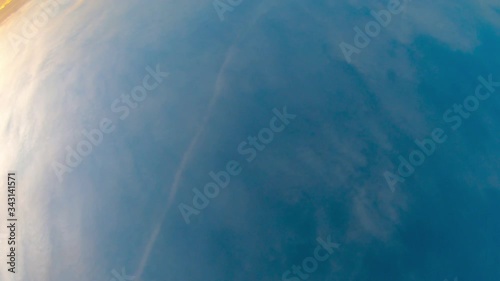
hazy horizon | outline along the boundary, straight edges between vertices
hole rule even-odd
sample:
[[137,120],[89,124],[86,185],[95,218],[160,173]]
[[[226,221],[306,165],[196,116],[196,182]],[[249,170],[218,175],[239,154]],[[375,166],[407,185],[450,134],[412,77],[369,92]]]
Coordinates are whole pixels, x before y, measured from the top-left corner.
[[[0,8],[3,4],[4,5],[6,6],[0,10],[0,25],[9,17],[13,15],[21,8],[27,3],[31,1],[32,0],[6,0],[5,3],[0,4]],[[7,2],[12,1],[9,3]]]

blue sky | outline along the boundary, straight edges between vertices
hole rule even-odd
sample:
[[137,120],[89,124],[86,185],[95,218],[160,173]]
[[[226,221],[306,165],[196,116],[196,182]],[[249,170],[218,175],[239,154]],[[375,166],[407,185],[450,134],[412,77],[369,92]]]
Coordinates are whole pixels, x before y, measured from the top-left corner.
[[[211,1],[74,1],[61,4],[61,10],[20,49],[14,49],[8,36],[22,33],[24,20],[41,14],[41,7],[31,2],[0,26],[0,86],[3,100],[0,106],[0,171],[15,170],[19,173],[20,227],[19,270],[14,279],[0,266],[1,280],[111,280],[113,271],[124,269],[138,280],[280,280],[284,271],[310,255],[317,245],[316,238],[331,236],[342,246],[310,276],[310,280],[453,280],[498,280],[498,270],[500,177],[499,123],[500,89],[454,132],[447,130],[449,139],[393,193],[382,175],[385,170],[397,170],[397,158],[415,149],[414,140],[426,137],[437,127],[448,128],[441,115],[450,107],[474,93],[478,75],[500,77],[498,4],[493,1],[413,1],[349,64],[338,47],[342,41],[353,42],[354,26],[363,26],[371,20],[370,11],[385,9],[387,1],[244,1],[220,21]],[[222,170],[231,158],[243,162],[243,171],[188,225],[176,206],[193,200],[192,188],[201,188],[210,180],[208,172]],[[66,145],[75,146],[83,139],[82,130],[96,129],[103,118],[109,118],[117,127],[60,183],[50,164],[64,161]],[[249,164],[237,151],[238,144],[268,125],[273,109],[285,107],[297,117]],[[123,121],[109,108],[113,101],[143,82],[147,66],[157,66],[171,74]],[[0,221],[6,217],[2,206]]]

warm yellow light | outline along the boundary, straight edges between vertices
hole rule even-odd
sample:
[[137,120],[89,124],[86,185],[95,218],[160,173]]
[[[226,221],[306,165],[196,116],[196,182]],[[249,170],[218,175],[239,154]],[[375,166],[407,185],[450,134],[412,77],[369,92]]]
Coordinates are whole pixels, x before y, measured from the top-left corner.
[[0,10],[7,6],[11,1],[12,3],[12,0],[6,0],[5,3],[0,6]]

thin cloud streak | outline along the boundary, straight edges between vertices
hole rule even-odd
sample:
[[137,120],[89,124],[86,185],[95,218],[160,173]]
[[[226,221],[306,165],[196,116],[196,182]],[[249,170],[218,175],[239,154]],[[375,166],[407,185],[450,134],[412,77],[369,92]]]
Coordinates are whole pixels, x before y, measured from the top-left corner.
[[178,169],[175,174],[171,187],[167,203],[163,210],[159,221],[156,225],[147,244],[135,275],[140,280],[144,270],[144,269],[149,259],[152,249],[155,244],[168,211],[173,203],[181,182],[182,177],[187,166],[193,155],[201,137],[206,129],[214,108],[222,92],[222,75],[232,56],[234,45],[228,50],[225,60],[217,77],[214,94],[210,100],[207,111],[200,128],[194,136],[182,158],[181,162]]

